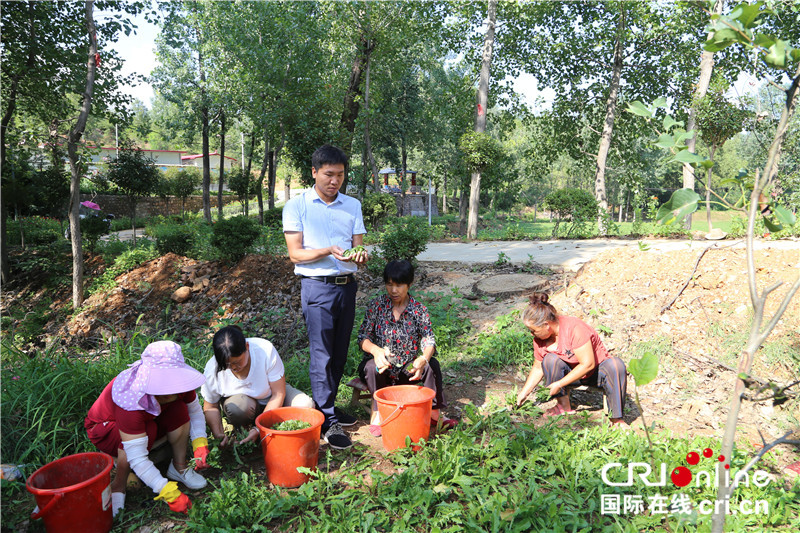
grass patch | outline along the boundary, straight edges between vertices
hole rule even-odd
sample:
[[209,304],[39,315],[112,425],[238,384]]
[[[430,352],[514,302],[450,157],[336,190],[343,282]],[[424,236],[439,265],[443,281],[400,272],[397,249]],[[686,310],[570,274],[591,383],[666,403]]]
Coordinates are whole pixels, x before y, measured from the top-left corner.
[[[477,240],[489,241],[500,240],[551,240],[555,223],[544,217],[533,218],[525,215],[498,213],[492,216],[489,212],[481,216],[481,227],[477,235]],[[614,223],[609,232],[610,237],[650,236],[659,237],[686,237],[688,233],[676,225],[664,226],[647,221],[639,224],[631,222]],[[740,236],[742,225],[741,214],[731,211],[712,211],[711,216],[713,228],[718,228],[733,236]],[[692,222],[692,231],[708,232],[708,225],[704,212],[695,212]],[[575,234],[569,238],[592,238],[597,237],[596,225],[592,223]],[[454,215],[433,217],[433,224],[444,224],[458,220]],[[559,238],[565,238],[569,224],[565,222],[559,230]],[[780,234],[793,232],[790,228]]]
[[515,310],[507,314],[497,317],[493,326],[477,334],[459,359],[460,363],[472,367],[483,367],[491,369],[498,369],[513,365],[520,365],[527,367],[533,364],[533,351],[532,342],[533,338],[530,333],[521,322],[519,310]]

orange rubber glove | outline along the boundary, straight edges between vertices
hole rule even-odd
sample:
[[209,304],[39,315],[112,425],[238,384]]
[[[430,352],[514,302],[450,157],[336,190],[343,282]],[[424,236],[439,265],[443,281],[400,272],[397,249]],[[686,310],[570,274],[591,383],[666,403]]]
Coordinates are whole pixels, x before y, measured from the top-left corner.
[[189,498],[178,489],[177,483],[173,481],[169,481],[154,500],[162,500],[167,503],[171,510],[182,513],[187,514],[189,509],[192,507],[192,503]]
[[192,502],[186,494],[181,493],[179,497],[173,502],[168,502],[168,506],[169,506],[171,510],[179,513],[188,514],[188,510],[192,508]]
[[208,442],[206,438],[200,437],[192,441],[192,445],[194,452],[195,466],[195,470],[198,471],[205,469],[209,467],[207,460],[209,453]]

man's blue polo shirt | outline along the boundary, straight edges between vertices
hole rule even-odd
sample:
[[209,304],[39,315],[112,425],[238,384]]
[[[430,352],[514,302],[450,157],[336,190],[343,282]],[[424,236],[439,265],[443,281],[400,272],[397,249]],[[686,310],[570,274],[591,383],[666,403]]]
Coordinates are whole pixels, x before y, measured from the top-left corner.
[[[330,205],[326,204],[313,187],[300,195],[290,199],[283,208],[283,231],[298,231],[303,233],[302,249],[318,249],[336,245],[345,250],[352,247],[352,235],[366,234],[361,208],[361,203],[356,199],[340,193]],[[329,255],[314,262],[295,265],[295,274],[307,276],[327,276],[348,274],[357,272],[357,265],[352,262],[342,262]]]

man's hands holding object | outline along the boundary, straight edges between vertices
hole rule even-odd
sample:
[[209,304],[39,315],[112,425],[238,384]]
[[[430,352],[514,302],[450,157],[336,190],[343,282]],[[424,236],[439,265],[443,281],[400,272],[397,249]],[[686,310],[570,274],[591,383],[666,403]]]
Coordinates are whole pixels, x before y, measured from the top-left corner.
[[368,253],[365,247],[361,245],[357,245],[347,250],[343,250],[337,246],[332,246],[332,255],[338,260],[347,262],[351,261],[357,264],[362,264],[367,262],[368,258]]

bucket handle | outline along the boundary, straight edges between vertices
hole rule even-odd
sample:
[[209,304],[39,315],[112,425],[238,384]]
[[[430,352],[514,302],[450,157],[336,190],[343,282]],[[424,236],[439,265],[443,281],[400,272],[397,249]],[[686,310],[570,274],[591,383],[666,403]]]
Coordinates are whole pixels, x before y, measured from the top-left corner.
[[382,427],[384,426],[399,416],[400,412],[400,410],[406,407],[402,404],[398,404],[398,405],[393,413],[385,420],[379,423],[379,426]]
[[267,440],[269,437],[270,441],[273,436],[273,433],[267,432],[260,440],[260,442],[264,445],[268,445],[269,441]]
[[53,496],[44,508],[38,510],[34,510],[31,515],[31,519],[34,520],[41,518],[49,512],[55,505],[59,501],[64,497],[64,492],[55,492]]

